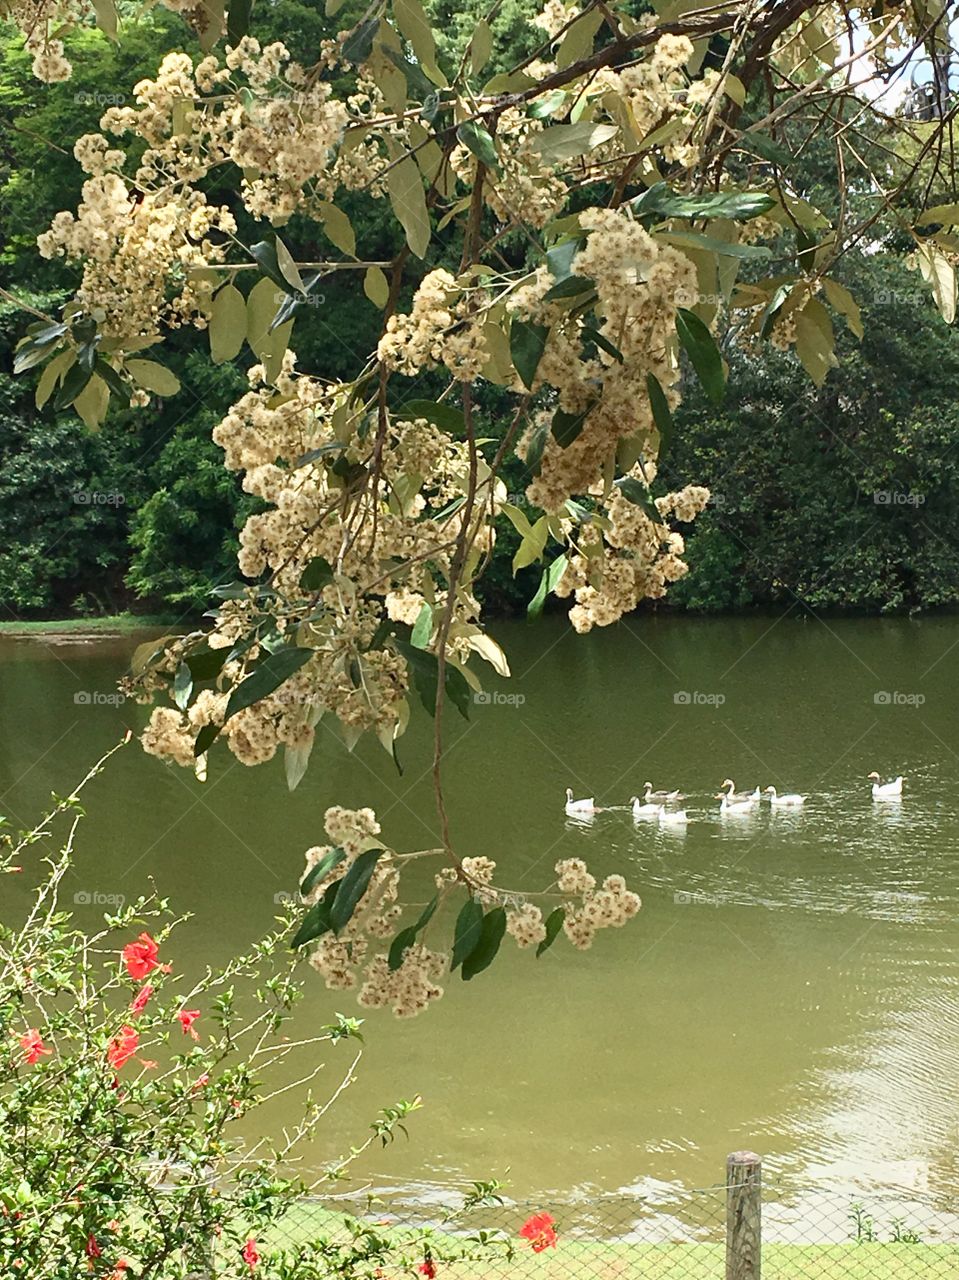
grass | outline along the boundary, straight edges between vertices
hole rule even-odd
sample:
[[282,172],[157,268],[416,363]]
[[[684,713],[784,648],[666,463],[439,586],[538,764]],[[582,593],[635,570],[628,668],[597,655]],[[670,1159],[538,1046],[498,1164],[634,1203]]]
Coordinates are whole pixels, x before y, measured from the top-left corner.
[[170,625],[175,621],[170,616],[122,613],[115,615],[97,616],[86,618],[71,618],[56,620],[17,620],[0,622],[0,635],[21,635],[110,633],[132,631],[139,629]]
[[[535,1255],[524,1242],[514,1237],[515,1257],[511,1260],[493,1255],[487,1261],[447,1263],[438,1266],[438,1280],[725,1280],[725,1245],[721,1243],[657,1243],[587,1240],[561,1235],[557,1247]],[[959,1277],[959,1244],[852,1242],[814,1244],[765,1243],[762,1252],[763,1280],[955,1280]],[[298,1205],[287,1220],[277,1224],[268,1243],[294,1248],[312,1234],[338,1235],[342,1217],[315,1203]],[[371,1214],[374,1229],[409,1237],[409,1229],[393,1220],[378,1219]],[[463,1246],[463,1236],[451,1236],[440,1229],[433,1233],[441,1252],[443,1245]]]

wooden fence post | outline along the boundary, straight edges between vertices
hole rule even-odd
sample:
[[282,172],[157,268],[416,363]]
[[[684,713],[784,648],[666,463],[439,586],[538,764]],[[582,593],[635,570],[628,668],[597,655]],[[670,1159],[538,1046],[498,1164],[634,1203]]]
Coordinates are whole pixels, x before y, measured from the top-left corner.
[[726,1280],[761,1280],[761,1158],[753,1152],[741,1151],[728,1155],[726,1168]]

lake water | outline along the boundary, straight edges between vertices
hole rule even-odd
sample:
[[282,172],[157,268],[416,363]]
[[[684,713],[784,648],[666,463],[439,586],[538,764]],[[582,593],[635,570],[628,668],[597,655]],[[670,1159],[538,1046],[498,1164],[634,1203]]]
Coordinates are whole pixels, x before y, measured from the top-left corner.
[[[515,679],[488,686],[516,699],[475,706],[470,721],[449,720],[448,804],[457,848],[496,857],[517,889],[542,887],[558,857],[583,856],[595,872],[623,871],[645,906],[629,927],[600,934],[591,952],[576,954],[562,940],[540,961],[508,947],[492,970],[467,985],[456,979],[432,1011],[409,1023],[372,1013],[361,1078],[334,1112],[315,1153],[318,1164],[355,1140],[380,1105],[421,1093],[426,1107],[411,1121],[411,1140],[370,1156],[366,1172],[435,1188],[459,1177],[508,1176],[518,1197],[713,1185],[728,1151],[749,1146],[765,1155],[768,1174],[785,1186],[951,1198],[959,1193],[959,724],[959,620],[804,620],[793,615],[739,619],[643,618],[582,639],[558,620],[493,627],[511,657]],[[278,762],[252,771],[215,752],[206,786],[128,747],[89,791],[71,894],[134,896],[154,876],[161,891],[195,915],[178,946],[178,964],[221,960],[271,926],[275,896],[295,888],[307,845],[323,842],[322,812],[329,803],[373,806],[393,847],[408,850],[437,844],[428,772],[431,723],[423,713],[402,742],[403,777],[374,743],[349,756],[336,736],[322,731],[305,782],[290,796]],[[63,793],[143,710],[105,703],[140,636],[90,640],[0,639],[0,809],[16,824],[32,820],[52,789]],[[564,789],[622,807],[647,779],[685,791],[690,822],[685,834],[634,823],[627,807],[611,808],[584,825],[564,817]],[[721,821],[714,795],[727,775],[742,789],[760,784],[808,793],[805,810]],[[308,1030],[335,1010],[358,1012],[345,993],[327,994],[317,977],[299,1016]],[[901,805],[874,805],[865,776],[872,770],[908,778]],[[3,894],[18,901],[27,886],[4,881]],[[79,901],[78,918],[92,925],[97,908]]]

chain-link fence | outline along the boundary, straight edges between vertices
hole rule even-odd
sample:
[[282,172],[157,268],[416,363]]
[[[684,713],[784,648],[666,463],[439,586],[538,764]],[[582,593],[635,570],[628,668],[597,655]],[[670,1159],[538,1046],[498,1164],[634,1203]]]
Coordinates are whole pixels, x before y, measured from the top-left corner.
[[[677,1194],[673,1186],[635,1196],[596,1196],[586,1199],[484,1202],[463,1212],[456,1211],[456,1199],[432,1188],[426,1193],[383,1190],[366,1197],[344,1195],[302,1200],[277,1224],[275,1242],[294,1249],[314,1236],[342,1230],[343,1215],[350,1215],[378,1232],[417,1240],[425,1229],[437,1243],[473,1241],[489,1232],[506,1247],[477,1258],[436,1265],[439,1280],[566,1280],[761,1280],[959,1280],[959,1212],[929,1196],[887,1193],[880,1196],[844,1194],[817,1188],[787,1189],[762,1176],[760,1164],[731,1157],[725,1183]],[[536,1252],[519,1231],[536,1214],[549,1214],[557,1240]]]

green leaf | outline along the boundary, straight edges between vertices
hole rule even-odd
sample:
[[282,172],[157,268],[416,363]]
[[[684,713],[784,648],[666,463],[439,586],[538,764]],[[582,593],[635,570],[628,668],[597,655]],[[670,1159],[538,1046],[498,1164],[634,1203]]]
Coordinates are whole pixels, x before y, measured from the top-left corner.
[[549,249],[546,253],[546,262],[550,273],[555,281],[560,282],[568,278],[572,273],[572,263],[585,242],[582,236],[578,236],[571,239],[562,241]]
[[334,579],[334,571],[324,557],[313,557],[301,575],[299,586],[302,590],[311,594],[319,592]]
[[411,155],[407,154],[392,164],[387,174],[388,194],[393,211],[404,230],[409,247],[413,254],[424,259],[430,241],[431,233],[430,221],[420,169]]
[[451,958],[451,972],[455,970],[471,953],[479,942],[482,931],[484,915],[482,907],[476,899],[471,897],[463,906],[458,915],[454,928],[454,942]]
[[457,139],[464,145],[488,168],[495,170],[499,170],[499,160],[493,139],[489,132],[475,121],[469,119],[459,126],[456,132]]
[[531,102],[527,109],[527,115],[533,119],[542,119],[552,115],[563,105],[567,97],[566,90],[556,89],[545,94]]
[[239,42],[249,31],[253,5],[253,0],[230,0],[227,29],[228,33],[228,43],[235,48]]
[[657,378],[651,373],[647,373],[646,381],[648,394],[655,424],[660,434],[660,448],[665,447],[672,436],[673,422],[669,405],[665,394]]
[[290,294],[301,292],[284,275],[279,263],[277,246],[276,242],[261,241],[250,247],[249,252],[258,264],[262,273],[266,276],[284,292]]
[[510,328],[510,353],[515,368],[525,386],[532,391],[536,372],[544,351],[549,332],[548,327],[524,321],[513,317]]
[[209,723],[200,729],[194,744],[194,756],[198,757],[206,753],[218,736],[220,732],[221,726],[213,723]]
[[221,669],[226,660],[228,649],[224,648],[215,650],[207,649],[199,650],[186,657],[184,661],[190,672],[194,682],[201,682],[214,679]]
[[533,430],[530,436],[526,452],[525,464],[528,471],[535,475],[538,471],[549,435],[551,425],[547,422],[543,422]]
[[543,301],[548,302],[576,296],[595,290],[595,283],[590,277],[575,275],[569,275],[552,286],[544,296]]
[[439,896],[437,893],[426,906],[421,914],[414,927],[417,932],[422,931],[431,919],[437,908],[439,901]]
[[469,46],[471,74],[476,76],[488,62],[492,52],[493,42],[493,34],[489,23],[485,18],[481,18],[476,24]]
[[504,907],[496,907],[484,917],[479,939],[473,950],[463,961],[462,976],[464,980],[468,981],[488,967],[496,956],[506,931],[507,917]]
[[278,234],[275,238],[276,259],[282,277],[293,290],[298,293],[305,293],[306,287],[293,256]]
[[181,662],[177,668],[174,679],[173,691],[175,704],[182,711],[186,710],[193,688],[193,676],[190,666],[185,662]]
[[416,941],[417,932],[415,927],[411,926],[400,931],[394,938],[388,954],[388,967],[390,971],[395,971],[401,967],[406,952]]
[[421,418],[445,430],[452,432],[465,432],[465,419],[461,410],[451,405],[429,400],[418,399],[408,401],[393,412],[393,417],[399,420],[410,420]]
[[422,650],[427,649],[431,638],[433,622],[433,607],[425,601],[412,629],[411,644],[415,647]]
[[117,373],[102,356],[98,356],[94,368],[94,372],[108,387],[111,392],[119,397],[124,405],[128,403],[129,391]]
[[535,595],[527,606],[527,613],[528,619],[533,620],[541,614],[548,594],[553,590],[567,567],[568,560],[566,555],[562,554],[544,569],[539,586]]
[[331,849],[309,870],[299,886],[299,891],[302,896],[308,895],[316,884],[345,859],[346,855],[342,848],[336,847]]
[[663,518],[656,507],[648,488],[640,481],[632,477],[626,476],[614,481],[615,486],[630,502],[641,507],[649,519],[658,524],[663,525]]
[[582,431],[586,419],[594,406],[590,404],[586,409],[578,413],[570,413],[558,408],[554,414],[551,428],[552,434],[562,448],[566,448],[578,438]]
[[295,950],[332,930],[331,912],[343,880],[337,880],[328,887],[322,899],[311,907],[305,916],[291,943],[291,949]]
[[706,325],[695,313],[679,307],[676,318],[676,327],[679,338],[708,397],[716,404],[722,403],[725,387],[725,378],[721,356],[712,334]]
[[77,362],[68,371],[63,379],[62,383],[53,400],[53,407],[57,410],[65,409],[80,395],[92,377],[92,370],[86,369]]
[[157,362],[143,359],[128,359],[125,368],[140,387],[164,397],[175,395],[180,391],[180,382],[173,372]]
[[379,18],[375,17],[361,22],[350,34],[343,43],[342,54],[345,60],[355,65],[365,61],[369,57],[372,50],[374,39],[379,26]]
[[425,927],[434,914],[439,901],[439,895],[434,895],[415,924],[400,931],[394,939],[389,952],[388,961],[389,968],[394,971],[400,967],[406,952],[415,942],[418,935]]
[[393,18],[402,35],[409,41],[418,62],[429,79],[441,88],[446,87],[448,82],[436,63],[436,49],[430,21],[419,0],[393,0]]
[[217,292],[213,301],[209,329],[211,359],[217,364],[233,359],[239,354],[246,336],[247,325],[246,304],[242,292],[229,282]]
[[782,284],[777,288],[765,310],[761,321],[759,335],[762,340],[766,339],[772,331],[777,317],[781,309],[794,287],[794,282],[790,281]]
[[514,575],[521,569],[537,561],[541,558],[547,542],[549,532],[547,516],[543,515],[539,517],[524,536],[520,545],[513,557],[512,566]]
[[552,945],[559,933],[565,920],[565,908],[557,907],[550,914],[546,922],[546,936],[538,945],[536,953],[537,958],[543,954]]
[[278,688],[316,653],[313,649],[290,646],[278,649],[261,661],[254,671],[235,687],[227,704],[225,721],[264,698]]
[[582,330],[583,337],[608,354],[620,364],[624,364],[624,357],[621,351],[611,342],[599,330],[592,326],[584,326]]
[[368,299],[380,310],[384,309],[388,301],[390,289],[388,279],[380,267],[369,267],[364,275],[364,292]]
[[[424,707],[430,714],[434,716],[438,681],[438,660],[435,654],[414,647],[410,643],[394,637],[393,642],[399,652],[406,660],[412,673],[414,685]],[[445,693],[465,718],[469,717],[471,698],[470,688],[465,678],[459,670],[448,662],[445,665]]]
[[678,217],[694,219],[707,218],[721,218],[745,221],[766,212],[775,206],[776,199],[764,193],[752,192],[726,192],[698,195],[683,195],[673,192],[663,183],[657,183],[630,202],[633,212],[640,215],[650,214],[665,217]]
[[311,207],[315,209],[322,223],[325,234],[334,246],[350,257],[356,256],[356,238],[350,218],[338,205],[327,201],[316,200]]
[[349,922],[360,900],[368,887],[377,863],[384,850],[379,847],[359,854],[339,883],[339,889],[332,903],[330,914],[330,921],[334,932],[338,934]]
[[530,138],[529,146],[537,152],[545,163],[555,165],[572,160],[612,139],[619,131],[618,126],[613,124],[601,124],[590,121],[582,121],[572,124],[559,124],[547,128],[541,133]]

